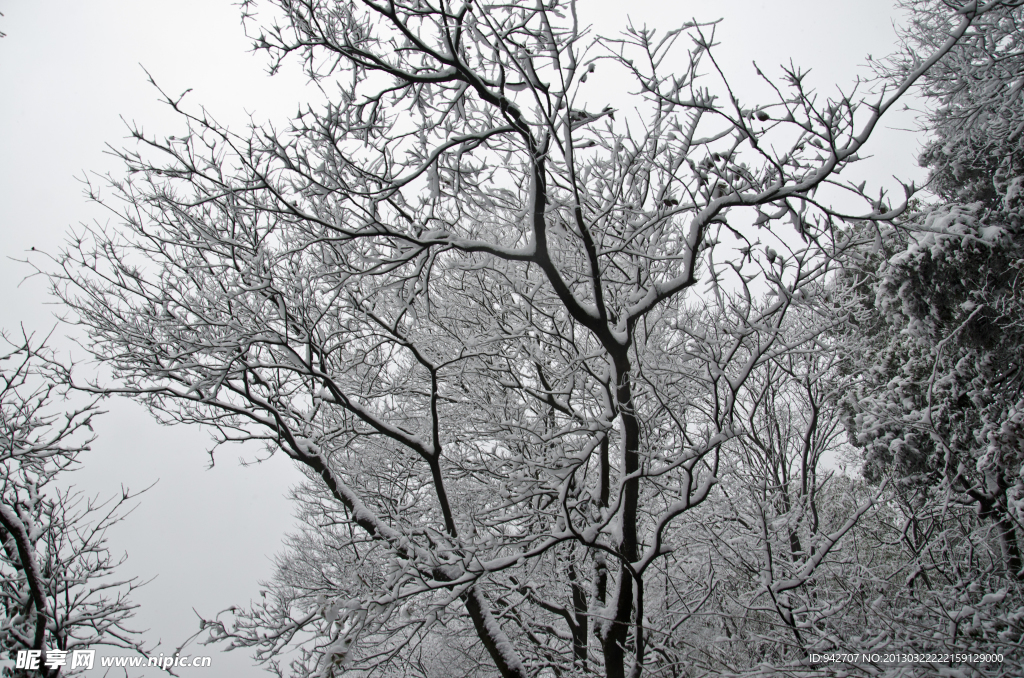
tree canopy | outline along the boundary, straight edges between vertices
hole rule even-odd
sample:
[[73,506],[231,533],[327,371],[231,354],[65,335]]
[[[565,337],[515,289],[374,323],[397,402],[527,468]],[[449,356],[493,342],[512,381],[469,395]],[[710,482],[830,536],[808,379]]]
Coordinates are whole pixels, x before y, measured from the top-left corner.
[[[857,621],[838,614],[849,601],[865,621],[884,578],[863,549],[841,546],[863,516],[893,525],[899,518],[877,507],[885,490],[819,473],[821,458],[839,447],[840,394],[861,377],[845,329],[863,298],[835,284],[834,273],[863,256],[864,234],[903,214],[913,189],[895,201],[839,178],[866,146],[883,116],[986,18],[1015,11],[1010,2],[968,3],[942,9],[942,38],[899,68],[891,83],[822,99],[795,68],[786,69],[768,101],[749,101],[732,87],[715,61],[715,24],[590,37],[583,8],[572,1],[527,4],[282,0],[259,7],[246,1],[247,26],[274,68],[296,58],[325,94],[323,103],[302,105],[288,126],[230,130],[180,97],[166,96],[185,130],[164,138],[133,129],[137,147],[119,151],[126,173],[108,180],[117,227],[85,227],[58,258],[54,289],[89,335],[88,349],[111,370],[112,381],[91,388],[136,397],[166,420],[204,424],[222,441],[259,440],[296,461],[309,478],[298,494],[309,529],[297,537],[266,600],[232,619],[203,619],[209,638],[251,648],[281,674],[325,677],[351,671],[435,675],[443,668],[507,676],[665,673],[756,670],[766,651],[777,664],[805,662],[808,652],[836,643]],[[629,83],[599,111],[579,107],[580,84],[609,70]],[[685,638],[714,639],[718,624],[746,653],[733,665]],[[812,592],[810,581],[852,581],[855,591]],[[897,633],[864,641],[876,648],[905,637]],[[279,663],[296,644],[300,652],[288,668]]]
[[120,496],[104,501],[83,495],[66,485],[66,475],[75,469],[92,441],[92,420],[100,412],[95,401],[61,411],[57,406],[69,393],[70,368],[57,361],[44,342],[26,334],[17,342],[2,334],[4,347],[0,353],[0,586],[0,647],[13,658],[17,651],[34,650],[42,653],[38,674],[48,678],[63,673],[59,666],[72,663],[62,654],[59,662],[46,653],[63,653],[104,644],[144,653],[144,639],[129,623],[136,607],[129,595],[140,584],[134,579],[118,579],[115,569],[125,561],[109,552],[106,531],[122,520],[133,494],[125,489]]

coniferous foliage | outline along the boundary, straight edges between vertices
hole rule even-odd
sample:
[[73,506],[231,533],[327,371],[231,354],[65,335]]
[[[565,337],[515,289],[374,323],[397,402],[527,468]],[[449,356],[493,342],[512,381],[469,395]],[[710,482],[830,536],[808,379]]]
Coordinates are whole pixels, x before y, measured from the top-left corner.
[[[977,504],[979,512],[997,522],[1010,575],[1019,577],[1021,565],[1015,534],[1023,516],[1016,504],[1024,494],[1020,471],[1024,446],[1018,432],[1023,397],[1021,274],[1022,255],[1020,134],[1024,108],[1017,93],[1021,7],[1010,4],[983,17],[942,61],[922,78],[924,94],[933,108],[925,121],[934,136],[921,159],[932,169],[930,185],[942,202],[925,205],[890,229],[880,232],[864,267],[871,279],[865,301],[880,338],[873,344],[879,355],[872,384],[883,387],[861,395],[855,435],[868,451],[866,471],[870,477],[882,477],[893,464],[901,477],[928,486],[944,483],[965,502]],[[909,50],[944,40],[949,25],[944,19],[942,2],[908,2],[915,16],[907,35]],[[906,58],[892,61],[891,78],[912,67]]]
[[[874,361],[847,399],[851,440],[864,449],[864,476],[875,482],[891,476],[910,564],[904,610],[915,616],[922,639],[930,634],[952,645],[958,640],[983,652],[1018,654],[1024,637],[1020,545],[1024,500],[1022,413],[1024,404],[1021,266],[1024,259],[1020,190],[1024,178],[1020,142],[1024,109],[1019,94],[1022,7],[1013,2],[981,18],[942,61],[921,78],[928,112],[923,122],[931,137],[920,160],[931,169],[929,186],[936,200],[922,203],[892,226],[876,229],[844,280],[860,296],[859,324],[850,329],[863,340],[861,356]],[[913,11],[905,54],[889,62],[885,76],[896,79],[912,67],[914,50],[948,39],[944,2],[912,2],[905,5]]]

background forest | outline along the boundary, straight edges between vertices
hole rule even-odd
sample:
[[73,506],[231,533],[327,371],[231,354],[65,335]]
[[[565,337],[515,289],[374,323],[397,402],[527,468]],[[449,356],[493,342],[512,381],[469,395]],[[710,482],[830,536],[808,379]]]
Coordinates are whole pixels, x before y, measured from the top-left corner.
[[[0,636],[5,651],[111,646],[152,654],[154,641],[131,627],[135,579],[117,577],[119,561],[104,541],[135,499],[128,489],[104,504],[68,491],[68,473],[88,461],[92,424],[105,398],[128,395],[164,422],[200,425],[221,445],[250,441],[293,461],[306,480],[292,492],[300,521],[256,603],[202,616],[194,645],[237,647],[280,676],[385,676],[1020,675],[1024,666],[1021,531],[1024,514],[1024,337],[1022,296],[1024,181],[1024,2],[906,0],[901,49],[836,94],[818,93],[797,66],[763,72],[757,93],[738,91],[720,64],[716,21],[592,34],[585,3],[279,0],[241,5],[246,33],[274,71],[298,63],[320,94],[285,123],[230,127],[184,96],[158,90],[177,121],[173,134],[130,125],[130,145],[110,148],[123,167],[86,185],[112,219],[75,228],[67,243],[29,256],[99,371],[85,378],[28,331],[10,335],[2,362]],[[882,122],[917,95],[927,186],[903,185],[899,195],[849,178]],[[809,656],[828,653],[922,653],[925,660],[814,664]],[[600,78],[602,103],[584,85]]]

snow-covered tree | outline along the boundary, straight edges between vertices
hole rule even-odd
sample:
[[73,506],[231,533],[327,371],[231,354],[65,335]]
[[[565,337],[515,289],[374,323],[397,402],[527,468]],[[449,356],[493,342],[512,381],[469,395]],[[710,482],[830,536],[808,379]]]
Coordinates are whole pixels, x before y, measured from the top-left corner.
[[[805,664],[809,653],[835,647],[836,629],[847,625],[851,611],[849,590],[837,584],[858,568],[847,541],[860,520],[874,512],[879,488],[868,488],[836,473],[833,458],[843,447],[841,396],[852,377],[839,367],[850,355],[835,343],[836,333],[822,330],[838,327],[849,309],[830,293],[828,305],[814,304],[791,310],[778,338],[793,338],[798,348],[780,353],[756,366],[734,408],[736,436],[723,446],[718,473],[718,489],[704,504],[681,517],[668,533],[672,542],[687,545],[668,556],[650,604],[662,623],[654,626],[666,636],[663,643],[664,667],[684,666],[696,674],[718,675],[764,665],[780,669]],[[712,351],[721,338],[707,338],[707,348]],[[813,339],[806,339],[812,327],[819,332]]]
[[[870,234],[843,279],[862,300],[849,331],[860,337],[862,361],[873,361],[848,395],[850,438],[864,449],[864,475],[873,482],[895,475],[890,496],[902,545],[905,583],[891,621],[881,623],[911,645],[969,643],[976,651],[1018,653],[1024,638],[1021,545],[1024,446],[1021,425],[1024,402],[1021,347],[1024,343],[1020,270],[1024,257],[1019,190],[1024,178],[1020,140],[1024,111],[1020,97],[1022,3],[1009,3],[980,18],[920,82],[927,110],[922,123],[931,136],[920,160],[931,169],[929,187],[934,195],[887,228],[864,227],[858,235]],[[904,3],[912,12],[904,54],[881,66],[884,76],[897,81],[915,66],[918,51],[949,39],[948,3],[923,1]],[[1016,663],[1000,670],[1020,672]]]
[[[923,119],[925,129],[933,136],[921,156],[921,162],[932,170],[928,188],[946,201],[965,204],[981,201],[988,207],[997,207],[1002,200],[1016,200],[1020,191],[1020,177],[1024,172],[1024,159],[1020,139],[1024,126],[1021,73],[1024,69],[1024,29],[1021,2],[1007,2],[1001,7],[979,18],[954,49],[934,66],[921,82],[921,92],[928,107]],[[895,57],[879,65],[883,75],[898,79],[915,67],[920,55],[943,43],[957,26],[951,21],[947,3],[934,0],[907,0],[899,4],[907,13],[909,22],[903,32],[905,49]]]
[[137,584],[134,579],[117,579],[116,569],[124,560],[111,554],[106,544],[106,530],[121,520],[132,497],[128,492],[104,503],[84,496],[65,485],[67,474],[72,472],[93,440],[91,422],[98,412],[95,401],[67,411],[58,407],[68,393],[69,369],[55,360],[45,346],[28,335],[13,343],[5,336],[6,349],[0,357],[0,542],[0,648],[13,659],[18,650],[43,650],[39,676],[73,675],[69,653],[59,667],[52,656],[47,667],[47,651],[67,652],[103,644],[141,651],[140,635],[126,625],[136,607],[128,597]]
[[[251,648],[270,661],[300,641],[306,651],[290,665],[294,676],[327,676],[362,669],[428,674],[421,651],[446,638],[472,639],[462,657],[470,668],[485,655],[503,677],[597,673],[616,678],[656,667],[672,671],[664,617],[654,628],[650,605],[668,554],[687,550],[673,526],[708,498],[719,479],[724,445],[741,435],[741,409],[760,367],[823,334],[820,324],[783,332],[791,308],[814,305],[845,239],[834,239],[837,213],[817,191],[845,192],[865,203],[860,219],[885,221],[903,209],[836,177],[861,151],[882,117],[994,2],[951,10],[956,30],[895,86],[861,99],[855,91],[820,101],[797,70],[785,70],[769,101],[749,102],[731,88],[714,59],[714,25],[690,25],[677,30],[628,29],[621,37],[588,37],[581,6],[572,1],[526,4],[282,0],[245,11],[257,44],[277,65],[298,57],[327,100],[302,107],[286,129],[258,125],[242,135],[168,96],[184,127],[173,136],[153,137],[134,129],[139,148],[121,152],[128,174],[109,180],[120,228],[86,227],[60,258],[54,284],[116,380],[96,389],[133,395],[168,420],[203,423],[225,441],[260,440],[296,461],[307,473],[313,526],[282,571],[287,580],[246,616],[203,621],[212,638]],[[612,71],[629,83],[589,112],[582,105],[587,80]],[[311,555],[337,552],[329,564]]]
[[[854,411],[854,434],[867,451],[867,475],[878,477],[894,464],[906,482],[913,480],[920,489],[942,485],[994,522],[1010,574],[1024,577],[1017,534],[1022,519],[1024,440],[1021,436],[1024,317],[1019,277],[1023,253],[1020,192],[1024,176],[1020,136],[1024,128],[1024,104],[1020,98],[1022,3],[1009,3],[979,19],[955,47],[920,80],[929,109],[923,123],[932,135],[921,160],[932,169],[929,186],[941,201],[923,204],[893,229],[883,229],[860,265],[865,292],[865,326],[874,337],[869,343],[877,358],[873,378],[862,384]],[[896,80],[914,67],[916,50],[945,41],[951,28],[944,3],[925,0],[905,3],[913,18],[905,35],[907,52],[884,66],[887,76]]]

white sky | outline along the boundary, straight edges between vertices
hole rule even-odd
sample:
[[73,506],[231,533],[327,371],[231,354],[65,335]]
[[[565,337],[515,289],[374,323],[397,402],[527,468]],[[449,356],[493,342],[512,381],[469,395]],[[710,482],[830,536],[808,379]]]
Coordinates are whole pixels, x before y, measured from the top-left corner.
[[[48,305],[45,282],[37,278],[21,282],[31,269],[9,258],[23,259],[30,247],[55,253],[71,225],[109,217],[85,201],[78,178],[86,171],[117,172],[118,166],[104,151],[105,144],[120,145],[127,133],[121,118],[138,121],[154,134],[174,134],[178,125],[157,102],[140,64],[171,94],[192,88],[189,101],[206,106],[220,121],[241,126],[248,112],[257,120],[284,121],[308,93],[303,83],[287,77],[267,78],[263,57],[250,55],[236,8],[226,0],[0,0],[0,30],[8,35],[0,41],[0,267],[0,327],[16,332],[20,323],[43,334],[53,327],[58,308]],[[258,596],[258,581],[272,575],[271,558],[294,521],[285,494],[300,477],[282,457],[254,467],[240,468],[238,457],[254,458],[258,449],[221,449],[216,468],[206,471],[208,438],[196,429],[158,427],[141,408],[125,402],[109,402],[96,430],[100,437],[72,479],[86,494],[114,495],[122,484],[136,490],[160,480],[141,500],[140,508],[108,535],[114,552],[129,552],[123,575],[157,579],[134,595],[141,607],[135,621],[169,651],[199,628],[192,607],[207,615]],[[868,55],[883,56],[894,48],[893,12],[887,0],[724,0],[716,3],[643,0],[624,2],[580,0],[581,20],[595,24],[595,32],[612,33],[623,27],[627,9],[635,24],[671,28],[691,18],[726,18],[718,31],[718,57],[740,88],[755,86],[752,60],[773,76],[790,60],[812,70],[811,81],[825,94],[834,93],[833,83],[849,87]],[[914,160],[920,141],[913,133],[883,129],[868,149],[877,156],[849,177],[877,182],[893,175],[920,180],[923,175]],[[219,655],[214,648],[196,648],[195,652],[214,655],[213,668],[183,673],[230,678],[260,674],[245,654]],[[886,127],[913,127],[913,118],[891,119]]]

